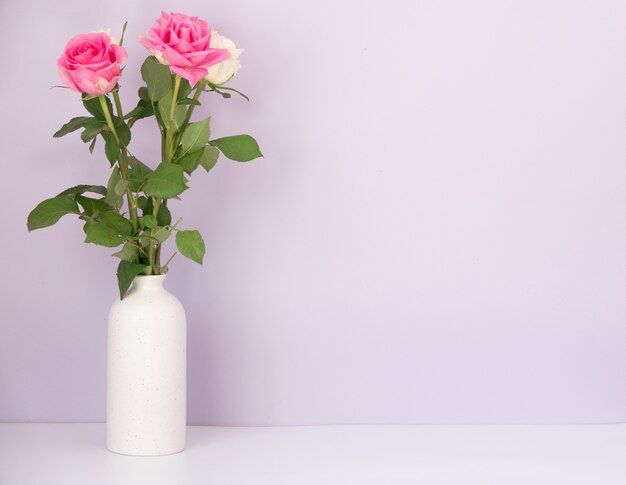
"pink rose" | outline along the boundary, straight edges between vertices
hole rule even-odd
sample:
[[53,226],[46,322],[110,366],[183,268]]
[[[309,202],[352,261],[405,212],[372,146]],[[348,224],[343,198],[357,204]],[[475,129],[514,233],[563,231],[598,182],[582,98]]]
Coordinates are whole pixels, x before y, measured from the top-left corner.
[[96,96],[104,95],[114,89],[121,76],[121,65],[127,58],[126,50],[122,47],[112,43],[108,34],[104,32],[81,34],[72,38],[66,45],[63,53],[57,61],[59,73],[64,83],[73,91],[85,93]]
[[161,17],[156,20],[155,24],[149,31],[149,38],[140,37],[140,42],[153,53],[162,64],[169,65],[172,72],[188,80],[192,86],[207,75],[209,67],[230,58],[228,49],[210,48],[211,31],[206,21],[183,14],[162,12]]

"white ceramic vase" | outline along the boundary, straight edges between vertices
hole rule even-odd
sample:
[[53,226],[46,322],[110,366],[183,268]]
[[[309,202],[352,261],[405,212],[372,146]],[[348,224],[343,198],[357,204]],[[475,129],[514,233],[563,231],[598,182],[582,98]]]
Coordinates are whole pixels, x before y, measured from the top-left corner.
[[163,287],[164,275],[137,276],[123,300],[114,301],[109,314],[107,380],[107,448],[119,454],[148,456],[178,453],[185,448],[186,414],[186,321],[184,309],[180,301]]

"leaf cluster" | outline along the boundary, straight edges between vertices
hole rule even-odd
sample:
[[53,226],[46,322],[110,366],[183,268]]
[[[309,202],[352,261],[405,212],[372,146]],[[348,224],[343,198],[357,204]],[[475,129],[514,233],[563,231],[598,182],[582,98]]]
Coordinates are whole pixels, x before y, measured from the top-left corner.
[[[29,214],[27,224],[29,232],[56,224],[64,215],[73,215],[83,222],[84,242],[108,248],[117,248],[113,255],[120,260],[117,272],[120,297],[124,297],[135,276],[166,273],[168,267],[160,264],[161,245],[173,235],[178,253],[201,265],[205,254],[205,244],[198,230],[182,230],[177,227],[180,220],[173,224],[168,200],[177,199],[189,188],[188,179],[201,165],[207,173],[215,167],[220,155],[238,162],[246,162],[262,156],[257,142],[250,135],[238,135],[211,139],[211,118],[206,118],[191,122],[191,116],[202,92],[213,91],[224,97],[230,97],[226,89],[244,95],[233,89],[202,84],[193,90],[187,81],[172,75],[169,68],[161,64],[152,56],[147,58],[140,70],[145,85],[138,89],[138,102],[132,110],[123,115],[117,91],[110,95],[99,98],[84,95],[81,100],[86,113],[68,120],[53,136],[58,138],[80,130],[80,137],[93,154],[98,139],[102,140],[104,154],[111,167],[110,175],[106,185],[77,185],[39,203]],[[161,135],[162,159],[158,164],[146,164],[131,154],[129,148],[132,138],[132,128],[137,121],[151,117],[155,119]]]

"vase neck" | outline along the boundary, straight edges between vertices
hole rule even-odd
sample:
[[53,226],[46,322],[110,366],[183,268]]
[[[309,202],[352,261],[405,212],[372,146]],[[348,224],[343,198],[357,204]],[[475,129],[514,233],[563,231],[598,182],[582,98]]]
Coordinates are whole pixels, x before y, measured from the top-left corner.
[[163,282],[166,275],[141,275],[136,277],[133,281],[133,288],[138,290],[149,289],[159,289],[163,288]]

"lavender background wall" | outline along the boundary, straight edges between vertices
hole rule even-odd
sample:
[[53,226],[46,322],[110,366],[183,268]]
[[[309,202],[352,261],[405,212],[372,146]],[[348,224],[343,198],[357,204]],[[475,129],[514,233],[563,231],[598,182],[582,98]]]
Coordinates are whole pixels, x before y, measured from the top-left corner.
[[[249,131],[257,137],[267,158],[246,165],[222,160],[211,174],[196,173],[182,203],[171,204],[186,226],[200,228],[208,244],[204,268],[177,257],[166,284],[186,305],[189,325],[189,422],[207,424],[606,422],[626,420],[626,62],[626,3],[619,1],[314,1],[269,0],[173,1],[37,2],[25,0],[0,3],[2,55],[1,98],[2,305],[0,327],[0,421],[95,421],[104,420],[106,315],[116,292],[112,251],[82,244],[81,224],[69,219],[48,230],[26,233],[26,213],[40,200],[76,183],[99,183],[106,179],[108,165],[101,153],[91,156],[76,135],[53,141],[50,134],[81,109],[72,92],[48,89],[58,83],[54,62],[70,35],[129,21],[127,40],[130,57],[123,84],[126,107],[133,103],[144,50],[135,41],[163,8],[199,15],[247,50],[236,86],[251,96],[252,102],[211,98],[202,111],[212,113],[215,136]],[[156,160],[155,127],[145,122],[132,145],[144,160]]]

